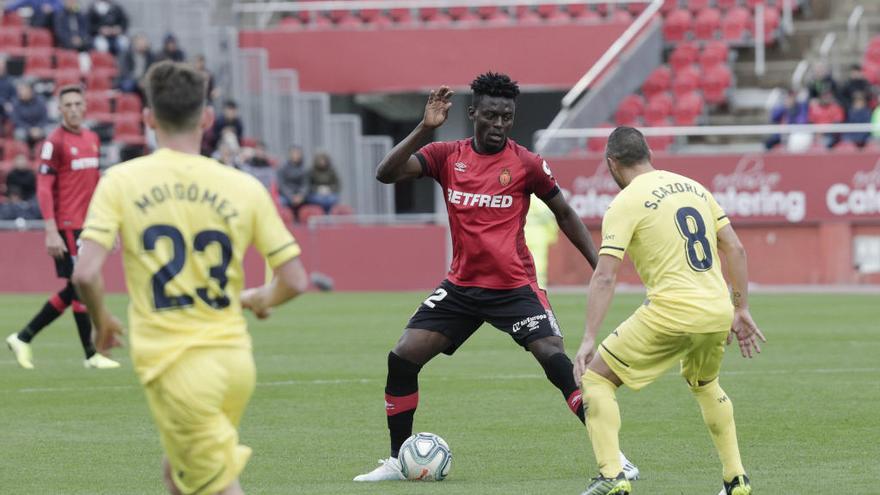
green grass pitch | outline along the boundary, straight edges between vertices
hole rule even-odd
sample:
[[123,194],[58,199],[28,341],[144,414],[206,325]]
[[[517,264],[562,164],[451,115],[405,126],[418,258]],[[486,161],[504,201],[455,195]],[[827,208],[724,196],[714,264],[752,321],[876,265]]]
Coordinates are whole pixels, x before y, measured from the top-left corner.
[[[596,470],[584,427],[570,414],[559,392],[546,381],[537,363],[502,333],[485,326],[453,358],[439,357],[423,370],[416,430],[440,433],[450,444],[455,455],[450,479],[441,483],[354,484],[350,478],[375,466],[375,460],[388,455],[383,402],[386,357],[408,317],[427,294],[415,293],[310,294],[277,311],[269,321],[252,323],[259,382],[242,425],[241,440],[255,451],[241,481],[250,494],[541,494],[578,494]],[[758,494],[880,494],[880,330],[877,295],[753,295],[752,312],[769,339],[762,356],[750,362],[731,347],[725,359],[722,384],[734,402],[742,454]],[[71,316],[66,315],[34,340],[36,371],[19,370],[6,350],[0,359],[0,493],[57,494],[163,494],[160,478],[160,444],[126,354],[122,371],[85,371]],[[621,441],[626,454],[641,467],[644,479],[634,484],[634,494],[716,495],[720,487],[720,467],[696,405],[680,378],[672,372],[641,392],[619,391],[623,422]],[[572,353],[577,348],[584,323],[584,296],[550,294]],[[2,296],[0,306],[5,335],[23,325],[45,299],[35,296]],[[618,296],[606,324],[605,334],[640,304],[639,296]],[[123,314],[124,296],[110,298],[115,313]]]

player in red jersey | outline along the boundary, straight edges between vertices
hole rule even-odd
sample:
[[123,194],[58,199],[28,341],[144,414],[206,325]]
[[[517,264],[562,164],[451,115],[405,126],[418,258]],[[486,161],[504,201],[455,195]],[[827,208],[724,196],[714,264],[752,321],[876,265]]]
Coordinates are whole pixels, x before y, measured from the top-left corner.
[[83,125],[86,108],[83,91],[79,86],[66,86],[59,91],[59,105],[63,123],[47,137],[41,150],[37,194],[45,226],[47,252],[54,259],[57,275],[68,280],[65,287],[51,297],[29,323],[19,332],[11,334],[6,340],[8,347],[13,351],[20,366],[27,369],[34,368],[30,343],[37,334],[71,306],[86,359],[84,363],[87,368],[109,369],[119,367],[119,363],[97,353],[92,341],[92,327],[85,307],[79,300],[70,279],[77,253],[77,239],[82,228],[90,201],[99,179],[99,137]]
[[[355,477],[355,481],[403,480],[397,456],[402,442],[411,435],[414,415],[418,402],[418,374],[424,365],[441,352],[451,356],[485,321],[505,332],[537,359],[551,383],[561,391],[571,411],[584,421],[581,393],[573,377],[573,365],[564,352],[562,335],[544,290],[538,286],[533,260],[524,240],[524,224],[533,193],[554,212],[558,225],[593,268],[598,255],[586,227],[564,198],[546,161],[508,138],[514,119],[518,85],[505,74],[486,73],[472,82],[473,100],[467,112],[474,125],[474,138],[450,142],[436,142],[417,149],[446,120],[453,93],[445,86],[430,94],[422,122],[409,136],[393,148],[378,167],[377,179],[385,184],[426,176],[435,179],[443,188],[452,236],[453,260],[446,280],[420,305],[394,349],[389,353],[385,400],[392,455],[371,472]],[[638,469],[622,457],[621,461],[632,478],[638,477]]]

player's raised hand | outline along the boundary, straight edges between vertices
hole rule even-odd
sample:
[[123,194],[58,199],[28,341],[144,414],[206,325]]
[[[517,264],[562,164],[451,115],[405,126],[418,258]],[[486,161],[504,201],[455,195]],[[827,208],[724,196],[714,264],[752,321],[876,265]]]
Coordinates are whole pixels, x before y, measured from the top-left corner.
[[48,254],[54,258],[58,259],[62,258],[67,249],[63,240],[60,234],[57,230],[47,230],[46,235],[45,242]]
[[266,305],[264,295],[260,288],[251,288],[243,291],[240,299],[242,307],[253,312],[258,319],[267,319],[271,314],[271,309]]
[[766,342],[766,338],[756,324],[747,309],[737,309],[735,312],[733,322],[731,326],[731,332],[728,337],[727,343],[730,344],[734,336],[736,337],[743,357],[751,358],[761,352],[760,342]]
[[439,89],[431,91],[428,98],[423,119],[423,126],[430,128],[436,128],[442,125],[447,118],[449,109],[452,105],[451,98],[455,93],[447,86],[441,86]]

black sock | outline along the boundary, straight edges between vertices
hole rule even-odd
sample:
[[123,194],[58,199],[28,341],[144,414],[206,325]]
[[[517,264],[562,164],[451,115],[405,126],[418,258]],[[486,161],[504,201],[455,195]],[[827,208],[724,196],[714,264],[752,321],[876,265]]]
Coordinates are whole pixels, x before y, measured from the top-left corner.
[[388,356],[388,372],[385,393],[386,412],[391,444],[391,457],[397,457],[402,443],[412,435],[412,428],[415,412],[418,402],[418,374],[422,366],[406,360],[391,352]]
[[33,318],[18,334],[18,338],[23,342],[30,343],[37,334],[61,315],[71,303],[73,296],[73,287],[68,281],[68,285],[50,298]]
[[92,339],[92,325],[88,313],[82,312],[74,312],[74,318],[76,323],[79,337],[87,360],[90,358],[96,353]]
[[582,423],[585,422],[584,411],[582,401],[582,394],[574,379],[573,370],[573,365],[567,356],[563,353],[557,353],[540,363],[544,369],[546,376],[562,393],[567,403],[570,410],[579,418]]

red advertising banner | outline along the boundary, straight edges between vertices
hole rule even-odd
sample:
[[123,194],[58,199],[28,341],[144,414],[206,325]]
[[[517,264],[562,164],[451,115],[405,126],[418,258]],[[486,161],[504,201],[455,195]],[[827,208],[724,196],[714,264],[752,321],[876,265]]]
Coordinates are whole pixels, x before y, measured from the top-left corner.
[[[794,154],[780,153],[737,155],[655,155],[654,166],[687,176],[707,187],[734,222],[741,224],[799,224],[839,220],[853,221],[862,220],[880,221],[880,153],[825,153],[819,152],[812,154]],[[573,208],[591,226],[599,225],[604,212],[619,190],[601,155],[578,159],[548,159],[553,171]]]

